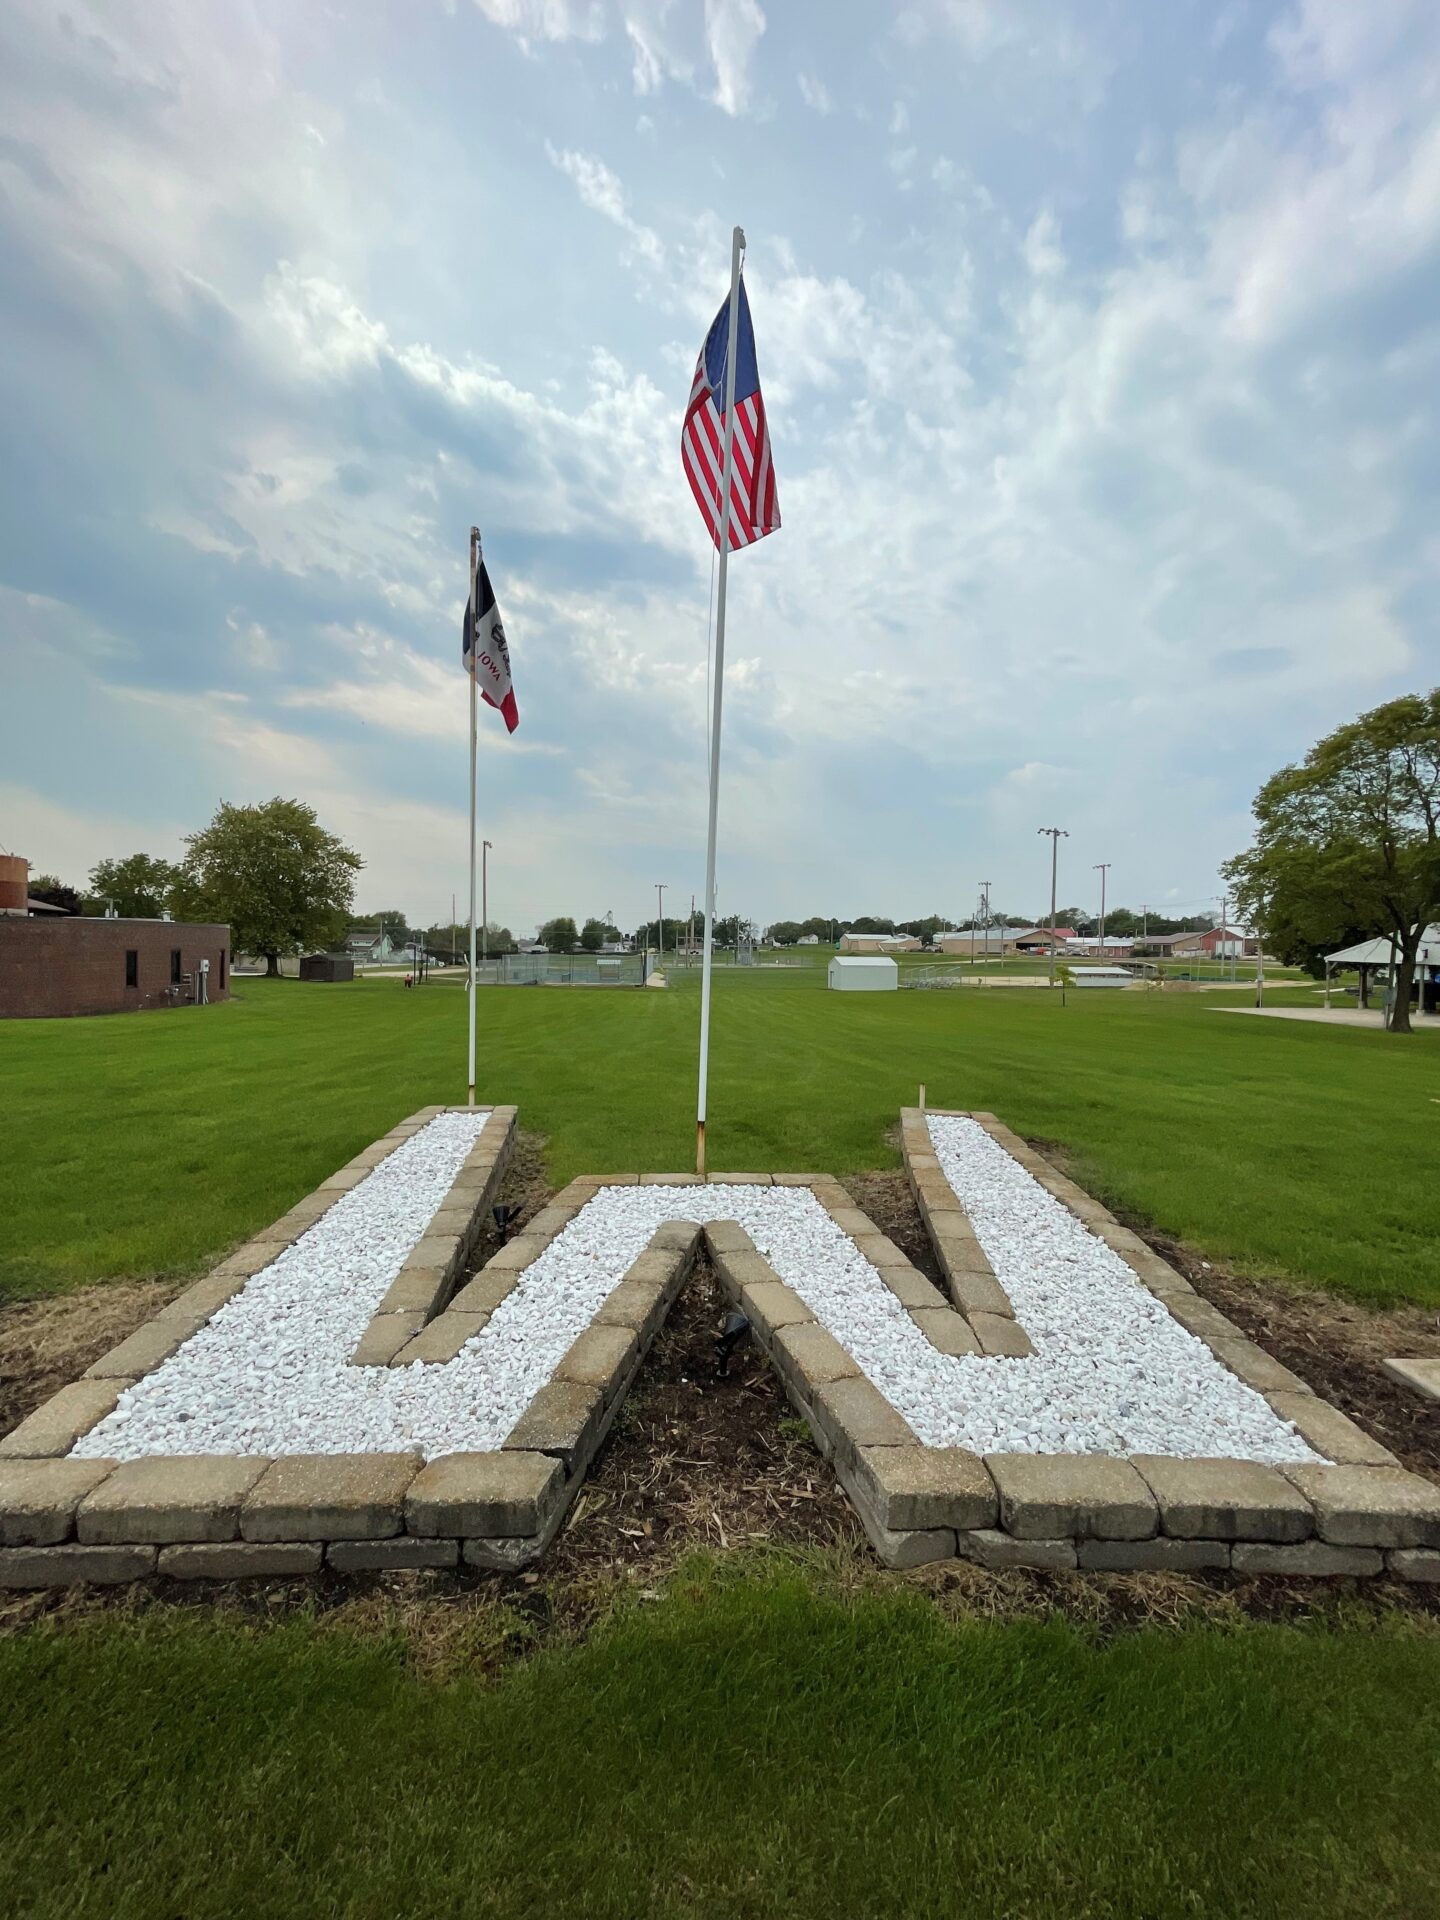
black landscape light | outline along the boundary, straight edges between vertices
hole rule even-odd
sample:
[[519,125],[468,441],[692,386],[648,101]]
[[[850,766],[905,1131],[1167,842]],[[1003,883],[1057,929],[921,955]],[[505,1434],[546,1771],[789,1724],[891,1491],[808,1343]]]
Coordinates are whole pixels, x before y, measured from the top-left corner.
[[507,1241],[511,1223],[520,1210],[518,1206],[511,1204],[497,1204],[492,1211],[496,1228],[503,1244]]
[[716,1344],[716,1377],[721,1379],[729,1377],[729,1365],[734,1349],[747,1338],[750,1331],[750,1323],[743,1313],[733,1310],[726,1314]]

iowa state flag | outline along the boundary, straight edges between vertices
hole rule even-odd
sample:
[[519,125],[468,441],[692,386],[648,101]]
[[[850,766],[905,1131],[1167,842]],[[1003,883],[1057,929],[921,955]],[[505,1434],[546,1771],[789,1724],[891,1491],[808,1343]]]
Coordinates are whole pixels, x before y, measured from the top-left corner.
[[483,556],[479,561],[472,595],[467,604],[464,618],[462,651],[465,668],[475,677],[478,690],[486,703],[501,712],[510,734],[518,728],[518,708],[513,688],[507,640]]

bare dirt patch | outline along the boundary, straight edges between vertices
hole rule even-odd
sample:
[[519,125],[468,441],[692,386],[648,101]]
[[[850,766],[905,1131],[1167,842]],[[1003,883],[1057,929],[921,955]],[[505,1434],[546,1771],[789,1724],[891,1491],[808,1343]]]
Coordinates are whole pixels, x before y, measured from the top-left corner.
[[0,1435],[9,1431],[59,1388],[68,1383],[145,1322],[180,1291],[185,1281],[108,1282],[64,1296],[0,1308]]

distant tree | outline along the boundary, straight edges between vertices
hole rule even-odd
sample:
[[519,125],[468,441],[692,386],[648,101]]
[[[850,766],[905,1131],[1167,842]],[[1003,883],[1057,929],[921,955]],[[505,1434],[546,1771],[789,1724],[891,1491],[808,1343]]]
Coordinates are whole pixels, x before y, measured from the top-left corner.
[[1395,940],[1397,960],[1391,1031],[1410,1033],[1409,1001],[1420,941],[1426,924],[1440,916],[1440,692],[1440,687],[1425,695],[1405,696],[1371,710],[1317,742],[1299,766],[1287,766],[1265,783],[1254,803],[1256,842],[1222,869],[1235,891],[1237,913],[1259,929],[1266,946],[1280,957],[1341,940],[1357,926]]
[[352,930],[370,930],[377,927],[387,933],[394,944],[402,946],[408,944],[413,936],[404,911],[400,909],[382,909],[366,915],[350,916],[349,925]]
[[538,937],[543,946],[551,953],[569,953],[574,951],[579,938],[573,917],[563,916],[547,921],[541,928]]
[[169,908],[180,871],[172,862],[137,852],[126,858],[101,861],[91,870],[89,884],[92,898],[100,908],[110,904],[118,916],[128,918],[156,918]]
[[859,916],[850,922],[850,931],[870,934],[893,933],[896,925],[891,919],[868,916]]
[[268,976],[279,976],[279,956],[327,946],[342,934],[353,904],[354,876],[364,865],[360,857],[319,825],[314,810],[301,802],[277,797],[265,803],[242,807],[223,801],[209,827],[189,836],[175,892],[177,909],[194,918],[228,921],[235,951],[265,956]]
[[794,944],[805,930],[800,922],[783,920],[772,923],[768,930],[768,937],[771,943],[778,945],[787,945]]
[[597,953],[610,936],[614,930],[604,921],[592,916],[586,920],[580,935],[580,943],[585,952]]
[[28,886],[28,897],[58,908],[67,913],[78,914],[82,911],[83,901],[81,894],[52,874],[43,874],[31,877]]

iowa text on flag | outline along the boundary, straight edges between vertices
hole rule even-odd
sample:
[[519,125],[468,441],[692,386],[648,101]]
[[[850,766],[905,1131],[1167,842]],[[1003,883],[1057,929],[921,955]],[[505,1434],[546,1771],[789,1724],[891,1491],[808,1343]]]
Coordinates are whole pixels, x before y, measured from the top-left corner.
[[463,658],[466,669],[475,676],[477,687],[484,701],[501,712],[509,732],[513,733],[518,725],[518,709],[512,683],[510,661],[505,633],[486,567],[482,558],[478,565],[472,597],[467,603],[463,631]]
[[[763,397],[760,388],[753,330],[743,278],[739,287],[734,399],[733,464],[727,544],[732,551],[753,543],[779,528],[780,518]],[[719,546],[725,422],[724,409],[730,302],[727,297],[713,323],[699,357],[682,431],[682,461],[687,479],[713,541]]]

